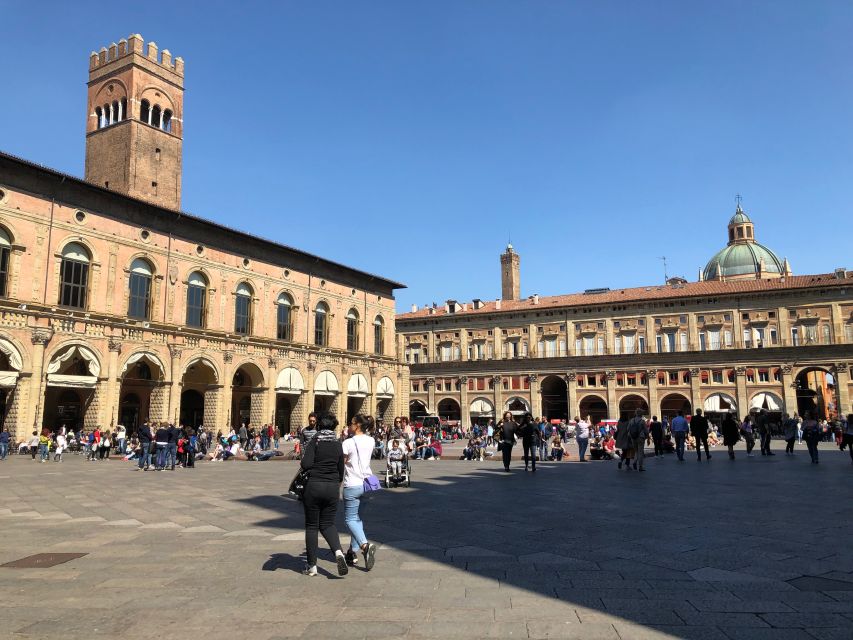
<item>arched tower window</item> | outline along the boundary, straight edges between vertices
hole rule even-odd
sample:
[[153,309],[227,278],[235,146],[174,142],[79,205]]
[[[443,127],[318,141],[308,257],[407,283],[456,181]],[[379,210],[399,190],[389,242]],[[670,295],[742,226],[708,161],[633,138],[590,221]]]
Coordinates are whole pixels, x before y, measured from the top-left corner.
[[140,107],[140,121],[145,122],[143,123],[151,124],[151,111],[150,104],[148,100],[142,99]]
[[103,111],[100,106],[95,108],[95,113],[97,121],[97,128],[99,129],[103,128],[104,124],[103,119]]
[[159,128],[161,125],[161,120],[162,114],[161,109],[158,105],[154,105],[151,110],[151,115],[149,123],[153,126]]
[[314,328],[315,332],[314,339],[315,345],[320,346],[326,346],[328,341],[328,307],[325,303],[321,302],[317,304],[315,311],[315,317]]
[[150,313],[151,287],[153,272],[151,265],[145,259],[137,258],[132,262],[130,270],[129,287],[128,316],[131,318],[148,320]]
[[186,321],[186,325],[191,327],[204,328],[206,316],[206,296],[208,284],[204,275],[199,272],[193,272],[188,279]]
[[285,293],[281,293],[277,300],[277,340],[292,341],[292,314],[293,302],[290,296]]
[[83,309],[87,306],[87,296],[88,274],[91,259],[88,251],[83,245],[72,242],[63,247],[60,271],[60,288],[59,305]]
[[359,349],[358,331],[358,325],[359,317],[357,312],[355,309],[351,309],[347,314],[346,318],[347,336],[347,350],[355,351]]
[[111,109],[111,124],[119,122],[121,119],[120,104],[117,100],[112,102]]
[[9,278],[9,268],[11,248],[11,240],[9,235],[4,229],[0,228],[0,297],[4,298],[8,296],[9,288],[8,282]]
[[384,321],[382,316],[377,315],[374,321],[374,354],[381,355],[384,351]]
[[163,111],[161,129],[167,132],[171,132],[172,126],[172,111],[167,109]]
[[252,312],[252,299],[253,293],[252,288],[244,282],[239,284],[236,290],[235,303],[235,322],[234,329],[235,333],[242,335],[249,335],[251,332]]
[[120,102],[120,116],[119,120],[123,120],[127,119],[127,98],[122,98]]

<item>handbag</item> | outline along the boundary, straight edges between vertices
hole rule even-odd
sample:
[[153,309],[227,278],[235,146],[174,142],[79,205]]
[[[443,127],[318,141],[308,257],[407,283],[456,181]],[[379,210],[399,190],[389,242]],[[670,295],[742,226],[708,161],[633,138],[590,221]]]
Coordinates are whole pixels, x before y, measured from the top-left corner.
[[501,441],[498,441],[497,446],[497,451],[499,451],[499,452],[503,450],[503,444],[505,444]]
[[[381,489],[381,485],[379,479],[375,475],[371,473],[372,474],[364,478],[363,485],[363,490],[365,493],[377,491]],[[355,446],[360,469],[362,467],[360,459],[360,453],[357,444]]]
[[306,486],[309,478],[309,471],[300,468],[297,472],[290,484],[288,490],[288,495],[298,500],[303,500]]

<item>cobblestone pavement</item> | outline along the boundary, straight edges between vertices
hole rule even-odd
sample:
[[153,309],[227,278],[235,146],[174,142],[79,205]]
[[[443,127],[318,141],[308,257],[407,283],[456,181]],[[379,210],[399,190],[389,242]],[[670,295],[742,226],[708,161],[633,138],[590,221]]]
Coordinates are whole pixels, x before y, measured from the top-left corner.
[[646,473],[617,471],[613,463],[544,463],[536,474],[501,473],[497,463],[467,463],[454,460],[415,463],[413,487],[379,492],[364,509],[367,534],[381,546],[373,572],[356,570],[339,580],[328,552],[321,557],[319,577],[301,576],[303,541],[301,505],[282,497],[297,463],[201,463],[193,470],[135,472],[129,463],[114,460],[89,464],[76,455],[59,464],[38,464],[17,455],[0,464],[0,565],[35,553],[76,552],[88,555],[51,568],[0,568],[0,638],[279,638],[567,638],[641,640],[652,638],[825,640],[853,638],[853,511],[850,457],[822,444],[821,465],[812,465],[801,448],[796,456],[729,460],[718,448],[710,462],[648,459]]

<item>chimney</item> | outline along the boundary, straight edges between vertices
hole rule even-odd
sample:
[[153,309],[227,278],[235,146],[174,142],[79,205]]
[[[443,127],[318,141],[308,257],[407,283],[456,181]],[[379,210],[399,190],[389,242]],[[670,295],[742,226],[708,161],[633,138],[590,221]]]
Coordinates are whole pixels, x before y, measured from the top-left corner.
[[534,305],[538,305],[539,303],[539,295],[538,293],[531,296],[530,295],[530,300]]
[[411,312],[414,313],[418,311],[418,305],[416,304],[412,304],[411,307]]
[[499,297],[497,300],[496,298],[495,308],[496,310],[500,310],[501,308],[501,303],[502,301]]

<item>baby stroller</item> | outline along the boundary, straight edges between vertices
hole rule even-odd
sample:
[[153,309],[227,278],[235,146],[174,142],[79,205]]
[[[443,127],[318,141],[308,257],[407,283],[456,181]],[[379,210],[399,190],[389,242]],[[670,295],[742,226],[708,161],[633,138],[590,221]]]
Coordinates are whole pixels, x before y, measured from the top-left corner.
[[411,467],[408,454],[404,456],[401,462],[401,470],[399,475],[395,475],[392,470],[392,463],[389,461],[386,462],[385,477],[385,484],[386,488],[397,487],[404,484],[407,488],[411,486]]

